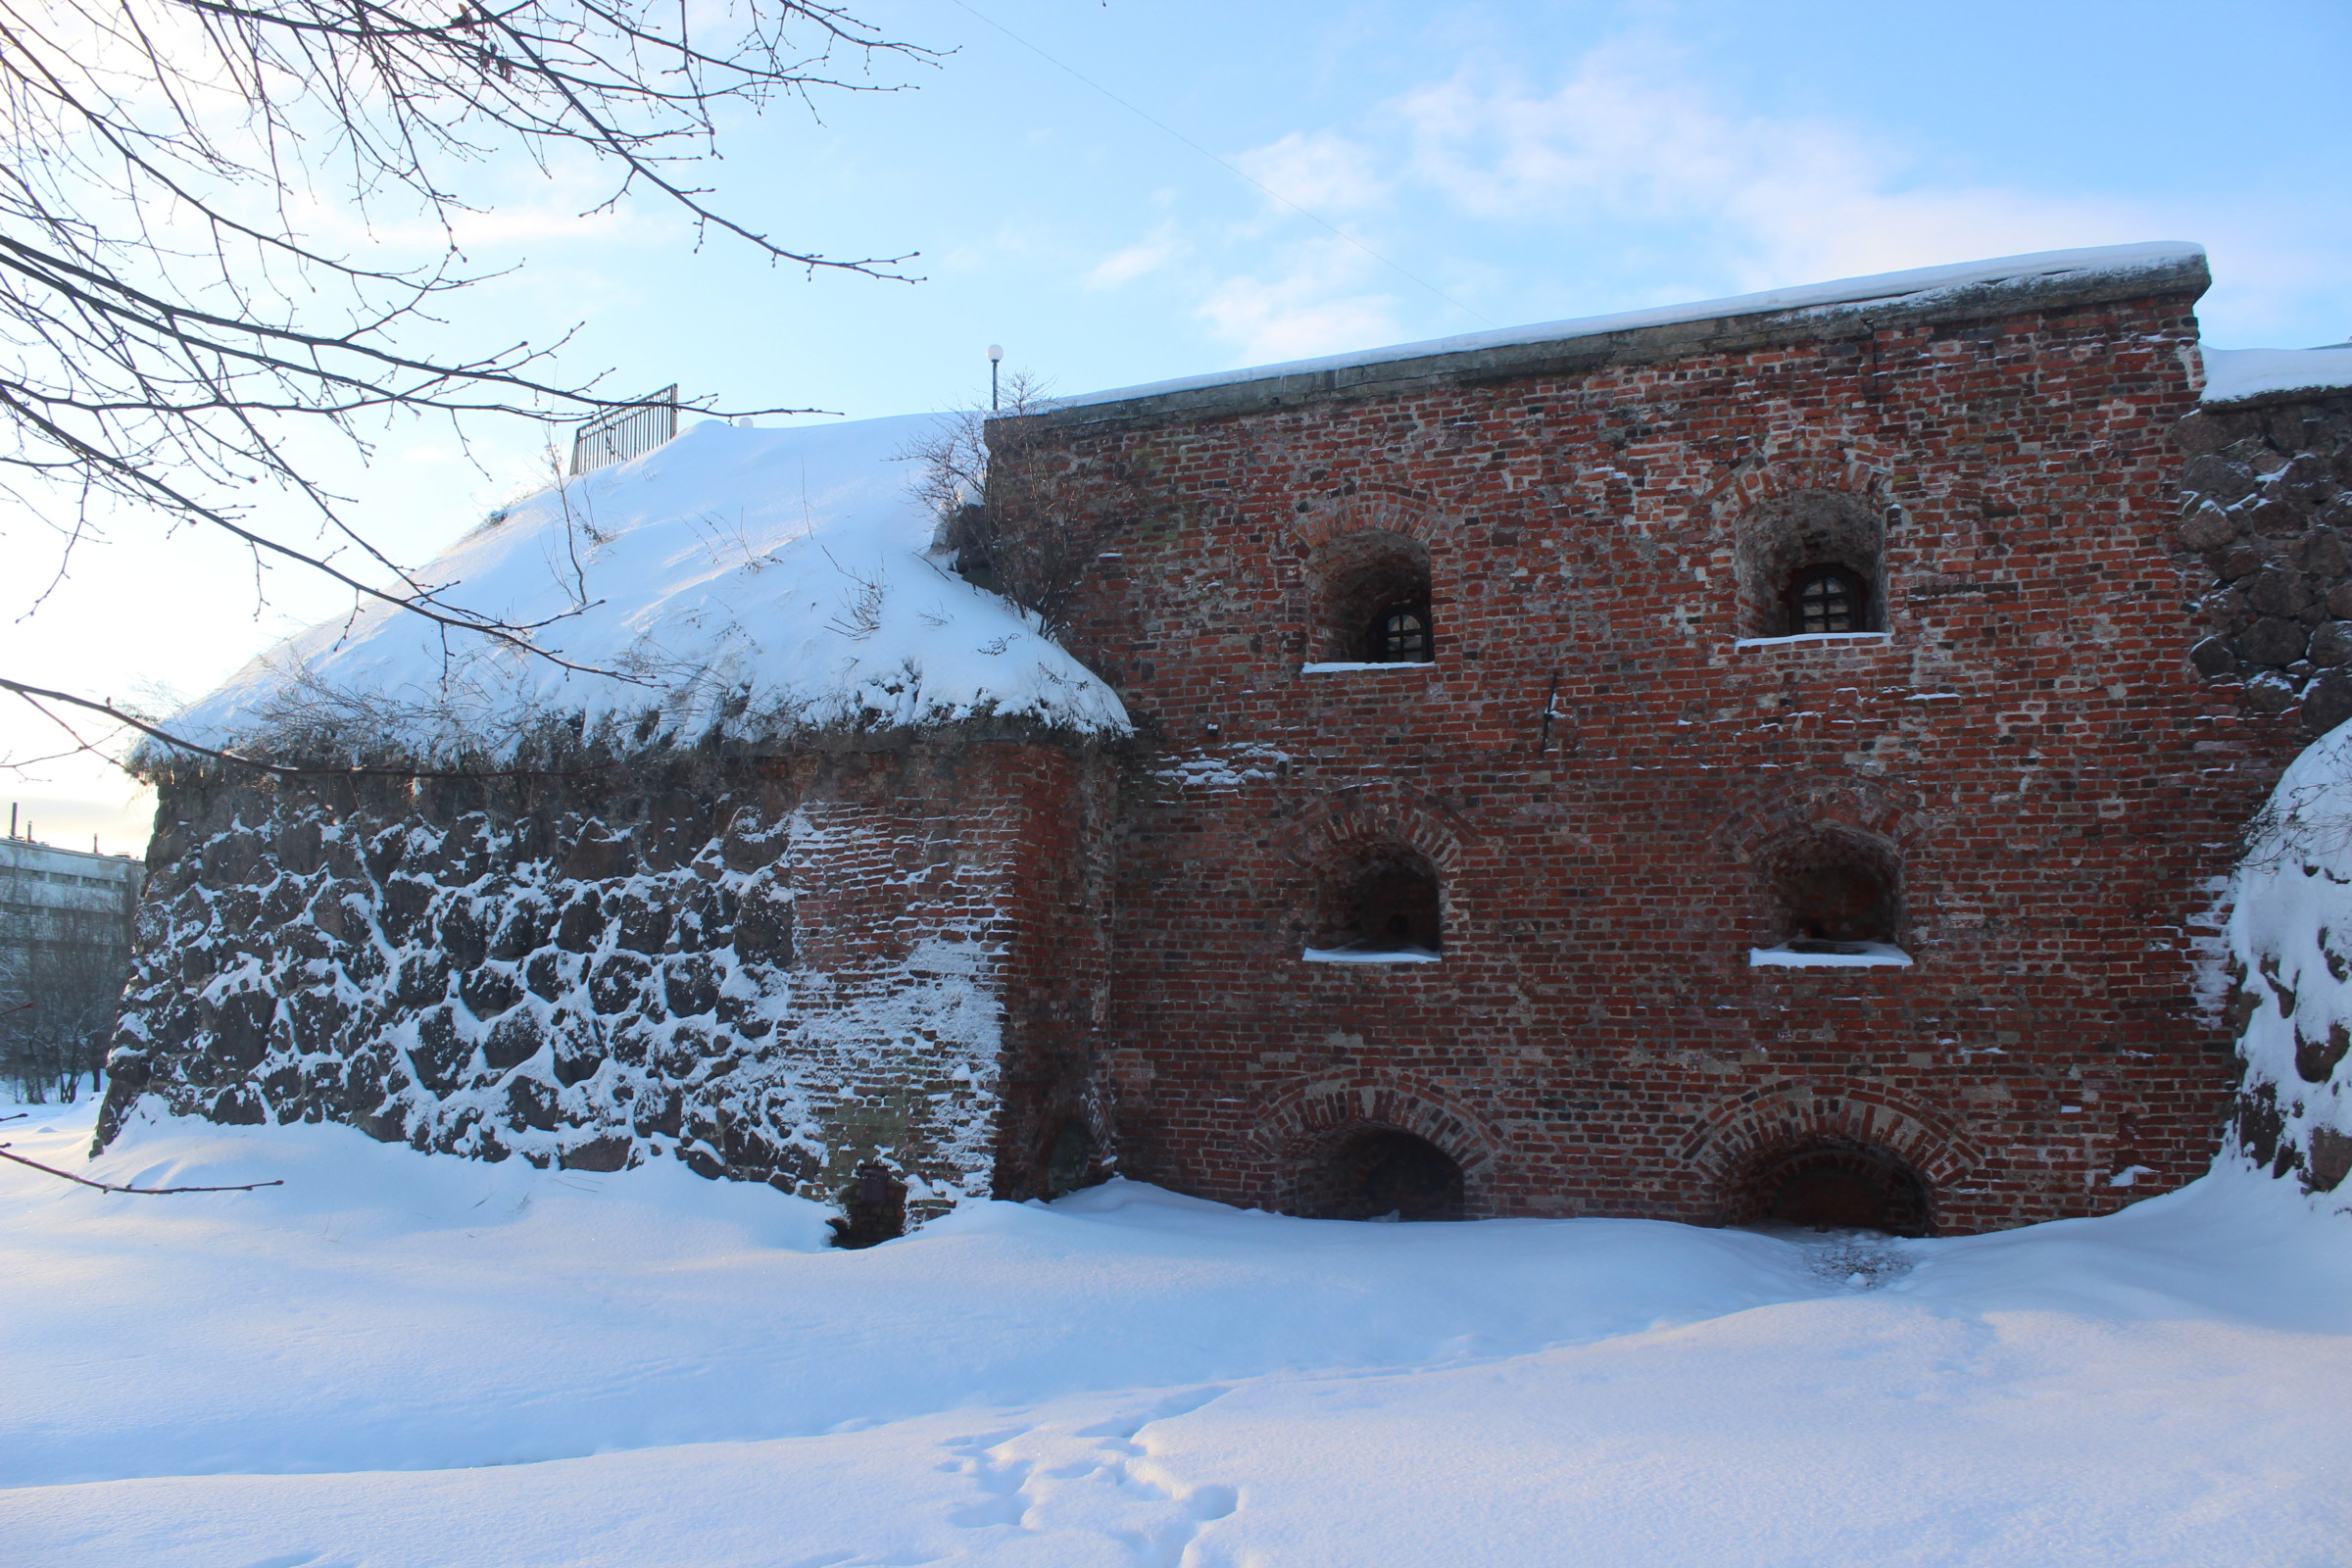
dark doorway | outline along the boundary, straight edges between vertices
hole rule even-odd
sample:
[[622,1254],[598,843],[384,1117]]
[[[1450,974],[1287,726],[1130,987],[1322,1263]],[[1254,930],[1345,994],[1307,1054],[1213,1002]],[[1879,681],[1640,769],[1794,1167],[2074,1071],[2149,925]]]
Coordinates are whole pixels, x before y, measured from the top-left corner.
[[1913,1237],[1931,1234],[1932,1210],[1927,1185],[1909,1165],[1885,1150],[1842,1138],[1822,1138],[1759,1161],[1742,1187],[1737,1205],[1741,1222],[1828,1230],[1861,1229]]
[[1084,1121],[1072,1120],[1062,1124],[1049,1148],[1045,1163],[1045,1187],[1048,1198],[1060,1198],[1089,1185],[1095,1159],[1095,1141]]
[[1363,1128],[1343,1136],[1302,1173],[1296,1211],[1307,1217],[1358,1220],[1393,1219],[1407,1221],[1460,1220],[1463,1216],[1463,1177],[1460,1165],[1437,1146],[1412,1134],[1391,1128]]

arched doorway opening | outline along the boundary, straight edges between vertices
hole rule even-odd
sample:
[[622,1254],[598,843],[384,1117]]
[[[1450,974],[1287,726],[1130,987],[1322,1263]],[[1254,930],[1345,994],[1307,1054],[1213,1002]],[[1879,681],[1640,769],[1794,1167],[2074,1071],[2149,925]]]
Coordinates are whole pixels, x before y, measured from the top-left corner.
[[1461,1165],[1433,1143],[1397,1128],[1360,1125],[1345,1131],[1310,1153],[1298,1171],[1293,1212],[1305,1217],[1358,1220],[1394,1219],[1403,1221],[1460,1220],[1464,1212],[1464,1180]]
[[1829,1230],[1874,1230],[1896,1236],[1919,1237],[1933,1233],[1933,1207],[1929,1185],[1909,1164],[1888,1151],[1851,1139],[1825,1135],[1766,1155],[1753,1163],[1733,1196],[1735,1223]]

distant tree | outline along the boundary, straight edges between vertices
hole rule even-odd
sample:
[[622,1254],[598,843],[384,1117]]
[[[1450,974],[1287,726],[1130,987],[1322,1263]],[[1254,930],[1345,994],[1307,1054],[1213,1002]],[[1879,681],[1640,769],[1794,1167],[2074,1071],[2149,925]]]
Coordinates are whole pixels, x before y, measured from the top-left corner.
[[[564,378],[544,342],[475,343],[432,353],[438,302],[474,282],[457,241],[465,168],[494,159],[586,160],[609,177],[600,208],[645,192],[780,264],[894,277],[904,257],[832,258],[798,248],[713,206],[691,167],[713,153],[722,110],[831,91],[890,90],[874,67],[935,59],[832,6],[789,0],[10,0],[0,3],[0,491],[57,529],[60,574],[107,506],[126,502],[168,520],[226,531],[257,556],[320,571],[356,595],[538,653],[537,626],[513,624],[463,601],[463,588],[419,580],[357,531],[291,444],[304,426],[328,426],[363,449],[386,415],[578,419],[625,403],[597,381]],[[365,226],[423,220],[436,240],[408,254],[318,244],[306,234],[323,208]],[[325,542],[316,547],[258,521],[250,500],[259,485],[297,497]],[[0,683],[66,724],[63,708],[135,719],[111,700],[30,686],[0,671]]]
[[32,942],[12,972],[0,977],[0,1078],[25,1102],[74,1102],[85,1085],[96,1087],[114,1032],[130,958],[131,931],[127,911],[108,908],[63,908],[17,914],[13,917],[37,923]]

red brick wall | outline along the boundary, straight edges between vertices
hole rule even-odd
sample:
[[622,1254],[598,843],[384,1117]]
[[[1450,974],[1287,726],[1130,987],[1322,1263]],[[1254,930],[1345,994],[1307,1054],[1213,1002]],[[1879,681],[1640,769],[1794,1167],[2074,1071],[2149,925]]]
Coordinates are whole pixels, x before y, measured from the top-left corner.
[[[2290,717],[2252,715],[2190,669],[2186,568],[2168,555],[2180,458],[2166,432],[2195,406],[2183,362],[2194,289],[2148,297],[1819,327],[1824,335],[1501,376],[1443,375],[1374,389],[1191,408],[1083,408],[1023,421],[999,451],[1004,490],[1027,517],[1087,518],[1104,551],[1081,590],[1068,644],[1121,691],[1147,736],[1147,776],[1125,794],[1116,883],[1115,973],[1105,1024],[1125,1172],[1236,1203],[1282,1204],[1317,1141],[1361,1123],[1418,1132],[1462,1162],[1469,1214],[1617,1214],[1718,1220],[1738,1212],[1743,1169],[1827,1133],[1897,1153],[1930,1185],[1937,1229],[1966,1231],[2106,1210],[2199,1174],[2216,1146],[2233,1076],[2230,1043],[2198,995],[2197,946],[2235,831],[2300,740]],[[1735,534],[1776,496],[1834,491],[1886,516],[1885,643],[1736,648]],[[1777,834],[1824,824],[1869,833],[1900,854],[1909,969],[1751,969],[1747,950],[1786,934],[1758,862]],[[1428,542],[1439,651],[1431,665],[1311,676],[1317,553],[1367,527]],[[1432,966],[1303,964],[1318,870],[1364,839],[1415,846],[1445,878],[1446,955]]]

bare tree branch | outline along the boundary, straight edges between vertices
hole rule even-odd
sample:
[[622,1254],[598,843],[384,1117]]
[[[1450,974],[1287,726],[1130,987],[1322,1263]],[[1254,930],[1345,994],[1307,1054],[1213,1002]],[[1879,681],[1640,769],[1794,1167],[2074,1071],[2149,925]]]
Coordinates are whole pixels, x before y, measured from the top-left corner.
[[[61,574],[103,508],[116,505],[227,533],[256,555],[325,574],[357,595],[585,673],[624,675],[569,662],[523,626],[452,601],[453,587],[422,582],[364,536],[290,445],[304,427],[328,427],[367,457],[373,431],[393,416],[508,417],[564,425],[628,403],[558,370],[566,336],[436,353],[442,299],[499,273],[471,270],[459,240],[470,172],[520,155],[546,173],[583,164],[610,181],[582,216],[608,211],[638,191],[783,265],[894,279],[906,256],[828,257],[721,211],[683,172],[710,158],[723,113],[786,99],[811,109],[822,93],[898,90],[875,68],[935,64],[940,57],[815,0],[725,0],[714,14],[661,0],[0,0],[0,490],[57,528]],[[253,517],[256,487],[289,496],[338,544],[306,550]],[[386,220],[420,226],[427,239],[402,256],[374,238]],[[368,238],[345,248],[311,234],[320,220],[357,221]]]
[[617,764],[610,760],[567,769],[544,767],[436,769],[361,765],[339,766],[308,766],[286,763],[209,747],[168,731],[156,723],[111,703],[0,677],[0,689],[15,693],[78,741],[78,751],[99,752],[99,747],[81,739],[63,719],[39,706],[44,701],[60,703],[105,715],[175,751],[282,777],[376,777],[417,781],[579,776],[604,771]]
[[79,1185],[110,1193],[157,1196],[198,1193],[244,1192],[284,1185],[283,1179],[242,1184],[151,1188],[106,1183],[83,1177],[9,1152],[11,1146],[0,1144],[0,1158],[24,1165]]

